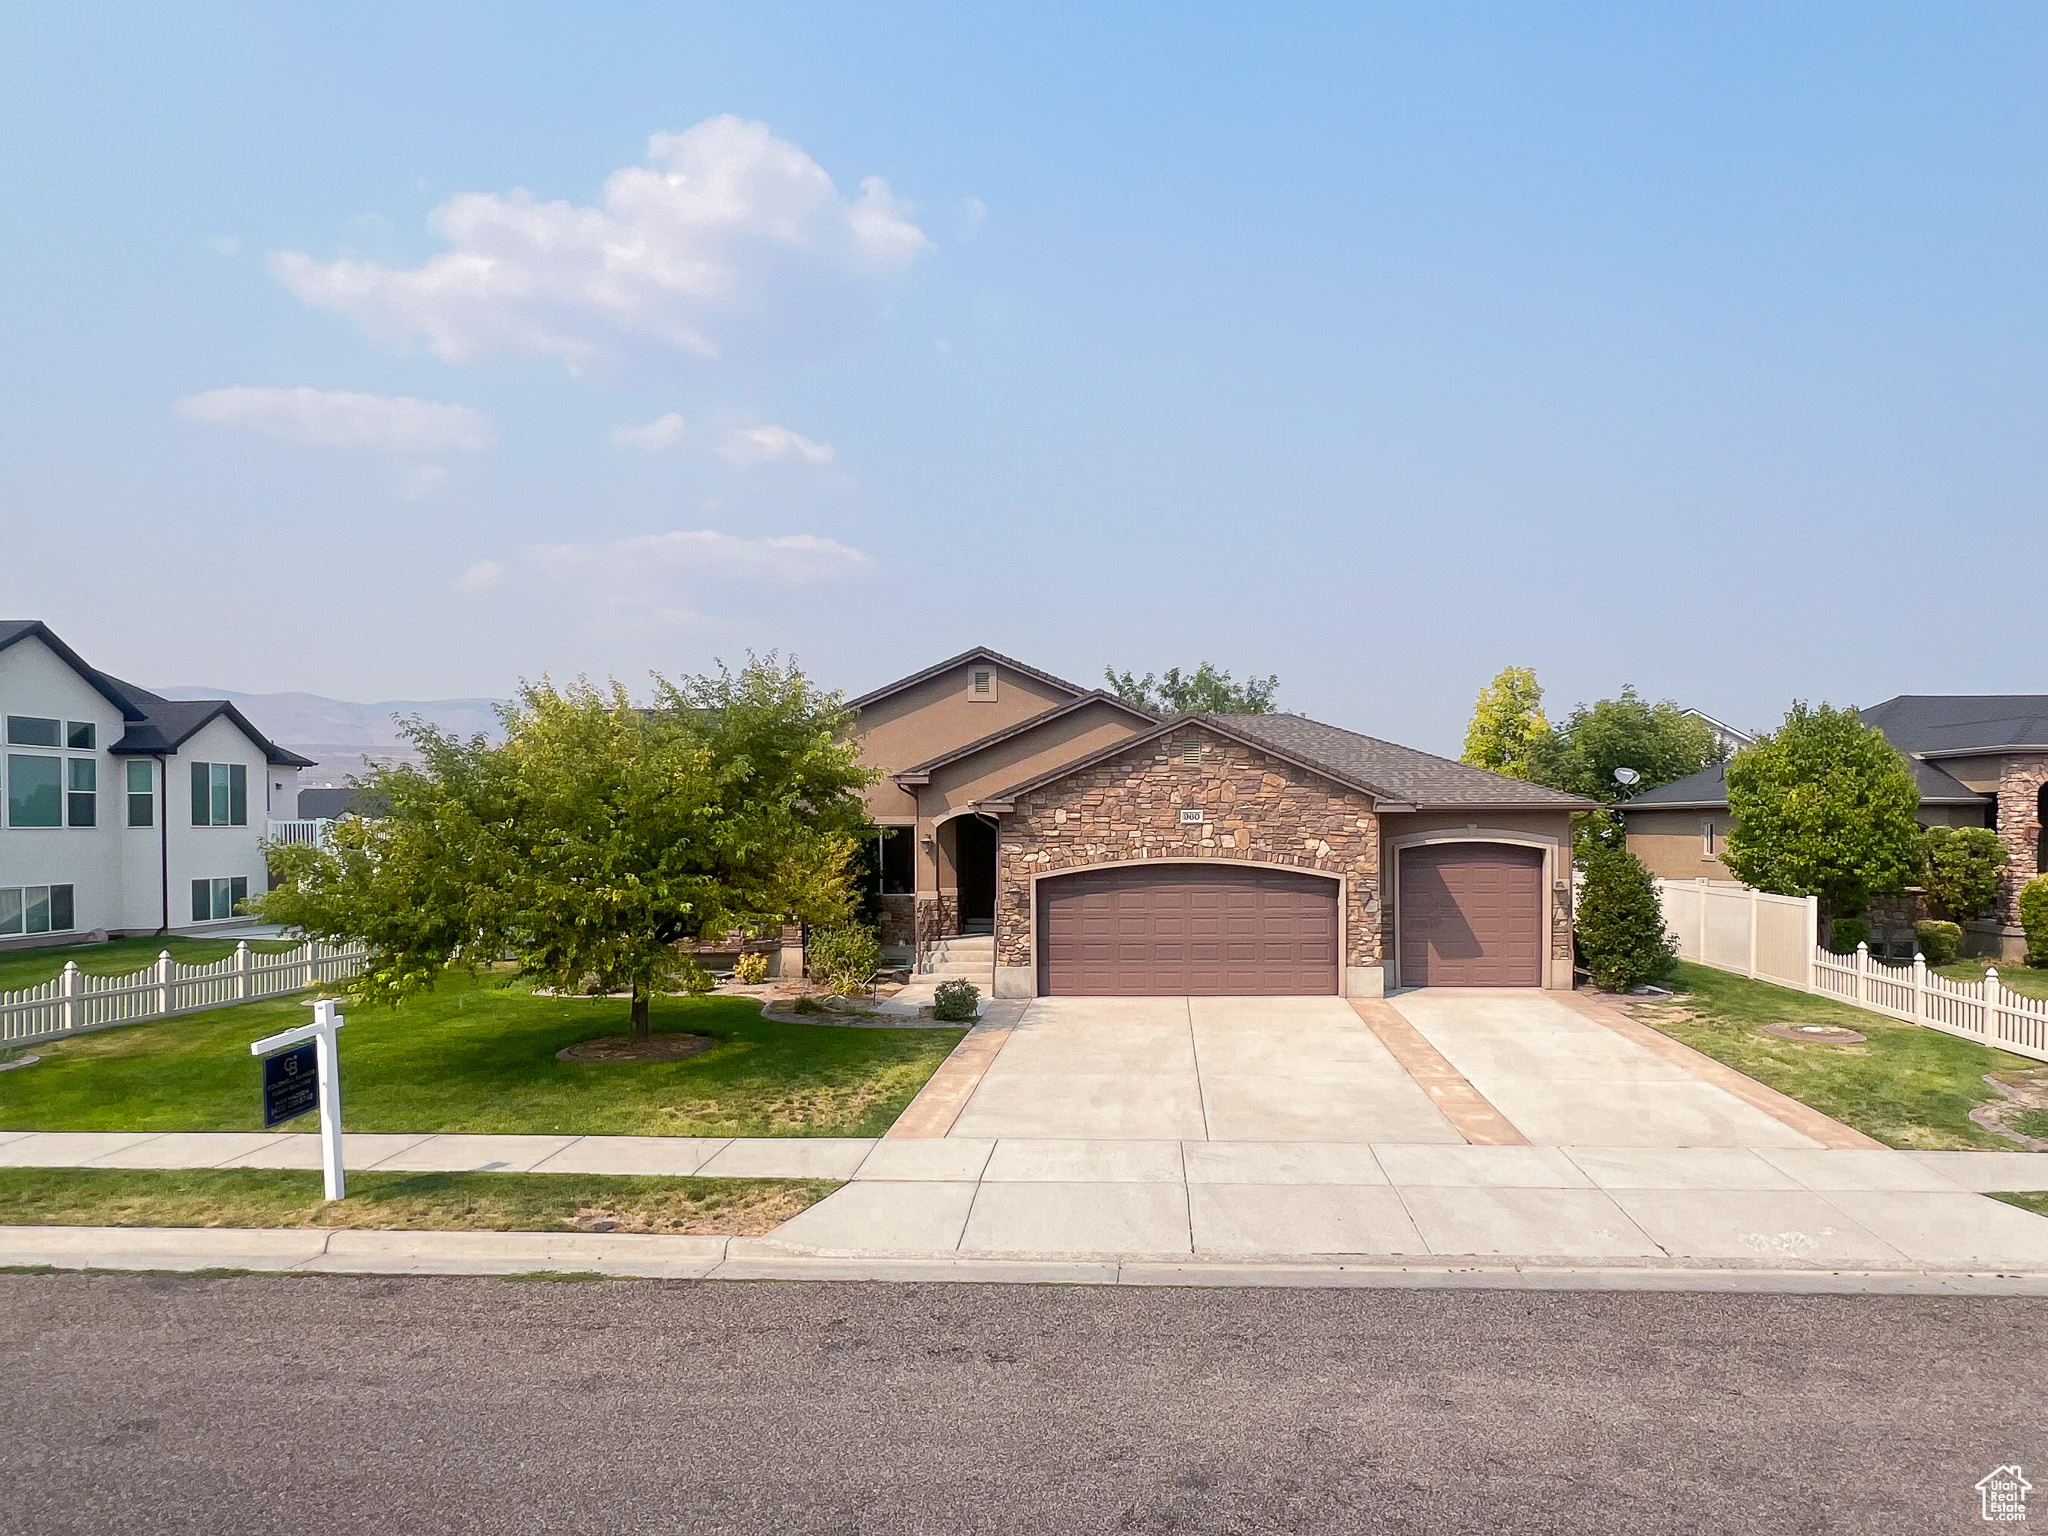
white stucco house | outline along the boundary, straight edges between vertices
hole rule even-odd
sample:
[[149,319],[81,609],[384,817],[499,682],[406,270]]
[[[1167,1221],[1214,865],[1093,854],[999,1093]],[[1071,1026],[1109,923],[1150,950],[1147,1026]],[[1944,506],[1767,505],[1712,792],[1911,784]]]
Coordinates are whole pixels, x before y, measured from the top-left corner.
[[0,620],[0,760],[5,782],[0,814],[0,949],[85,940],[109,934],[201,933],[238,923],[237,904],[267,889],[266,845],[275,820],[297,818],[297,775],[312,762],[267,740],[229,701],[171,701],[94,669],[39,620]]

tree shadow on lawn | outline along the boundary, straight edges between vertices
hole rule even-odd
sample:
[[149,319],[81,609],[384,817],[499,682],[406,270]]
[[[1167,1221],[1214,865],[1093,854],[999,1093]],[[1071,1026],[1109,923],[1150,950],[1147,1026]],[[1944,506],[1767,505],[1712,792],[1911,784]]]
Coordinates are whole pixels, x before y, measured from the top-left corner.
[[[474,979],[452,971],[436,989],[394,1008],[352,1005],[340,1038],[345,1127],[350,1131],[709,1136],[874,1136],[887,1128],[965,1032],[949,1030],[854,1030],[765,1020],[755,1000],[725,997],[657,998],[652,1014],[655,1031],[707,1035],[719,1043],[701,1054],[670,1062],[580,1063],[560,1061],[555,1053],[580,1041],[622,1032],[628,1016],[623,1000],[538,997],[496,974]],[[38,1047],[41,1063],[0,1076],[0,1130],[236,1131],[261,1129],[257,1070],[247,1042],[308,1019],[302,999],[286,999],[114,1029]],[[314,1130],[310,1117],[285,1129]]]

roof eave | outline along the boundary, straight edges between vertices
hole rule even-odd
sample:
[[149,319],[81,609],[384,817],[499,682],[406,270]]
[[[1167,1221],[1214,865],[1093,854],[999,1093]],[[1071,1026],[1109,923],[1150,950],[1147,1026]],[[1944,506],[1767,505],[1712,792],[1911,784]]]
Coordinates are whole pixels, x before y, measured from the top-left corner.
[[1044,683],[1066,690],[1073,696],[1080,696],[1089,690],[985,647],[973,647],[966,651],[852,699],[844,701],[844,708],[855,712],[979,657],[1003,666],[1011,667]]

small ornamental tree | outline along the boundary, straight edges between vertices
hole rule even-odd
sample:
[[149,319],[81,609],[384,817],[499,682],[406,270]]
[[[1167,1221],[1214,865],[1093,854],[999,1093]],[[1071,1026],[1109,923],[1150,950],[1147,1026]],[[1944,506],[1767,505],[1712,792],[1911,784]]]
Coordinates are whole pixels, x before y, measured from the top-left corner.
[[1722,861],[1744,883],[1777,895],[1816,896],[1828,917],[1850,917],[1862,911],[1874,896],[1897,893],[1916,877],[1922,864],[1917,785],[1905,758],[1851,708],[1813,707],[1796,702],[1778,731],[1762,737],[1732,757],[1726,771],[1728,802],[1734,824],[1724,843]]
[[789,918],[825,925],[846,918],[848,863],[867,819],[859,792],[875,775],[861,765],[836,696],[816,692],[796,668],[771,658],[674,684],[657,677],[652,708],[635,707],[622,687],[528,685],[504,711],[505,742],[456,738],[415,719],[406,730],[425,758],[422,766],[379,769],[365,785],[389,803],[386,817],[338,823],[330,850],[296,846],[276,850],[276,887],[260,901],[262,916],[326,940],[365,943],[371,958],[349,989],[364,1000],[394,1002],[434,984],[444,969],[516,957],[524,973],[560,991],[630,990],[632,1034],[648,1037],[652,992],[690,985],[699,969],[677,944],[778,926]]
[[1532,668],[1510,666],[1502,669],[1477,696],[1460,761],[1472,766],[1532,781],[1538,777],[1539,758],[1551,740],[1551,729],[1541,707],[1543,691]]
[[1233,682],[1231,673],[1204,660],[1189,674],[1170,666],[1160,678],[1148,672],[1141,679],[1129,671],[1121,672],[1105,667],[1105,678],[1116,695],[1126,703],[1156,714],[1272,714],[1278,685],[1277,674],[1251,678],[1242,684]]
[[1933,826],[1922,833],[1923,868],[1919,877],[1929,903],[1938,916],[1958,923],[1983,917],[1997,902],[2003,870],[2010,854],[2001,838],[1988,828]]
[[1668,976],[1677,957],[1676,945],[1669,935],[1651,875],[1639,860],[1624,847],[1592,845],[1582,865],[1584,880],[1579,893],[1576,926],[1579,952],[1597,987],[1618,992]]

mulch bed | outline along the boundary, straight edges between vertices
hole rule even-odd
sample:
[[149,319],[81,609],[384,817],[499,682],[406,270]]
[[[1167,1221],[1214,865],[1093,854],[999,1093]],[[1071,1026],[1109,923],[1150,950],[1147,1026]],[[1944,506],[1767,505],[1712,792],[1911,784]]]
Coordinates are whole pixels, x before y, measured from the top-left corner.
[[581,1042],[556,1052],[559,1060],[582,1063],[660,1062],[683,1059],[710,1050],[719,1043],[715,1038],[701,1035],[663,1033],[641,1040],[628,1035],[607,1036]]

